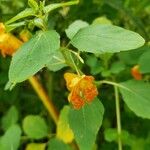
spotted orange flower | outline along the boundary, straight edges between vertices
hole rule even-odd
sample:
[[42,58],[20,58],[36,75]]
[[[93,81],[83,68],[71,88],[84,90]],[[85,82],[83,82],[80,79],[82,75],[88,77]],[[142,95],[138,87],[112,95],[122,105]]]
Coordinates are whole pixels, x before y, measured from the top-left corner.
[[75,109],[79,109],[83,106],[84,106],[85,103],[89,103],[93,101],[94,99],[98,94],[97,88],[96,87],[93,82],[94,82],[94,77],[90,76],[83,75],[81,76],[71,73],[65,73],[64,75],[64,79],[65,77],[67,87],[70,92],[69,96],[68,97],[69,102],[72,104]]
[[132,67],[131,72],[131,73],[134,78],[134,79],[138,80],[142,80],[142,75],[139,70],[139,65],[136,65]]
[[12,55],[22,44],[22,42],[14,36],[12,34],[8,33],[6,33],[4,24],[2,23],[0,23],[0,46],[1,54],[5,57],[7,55]]

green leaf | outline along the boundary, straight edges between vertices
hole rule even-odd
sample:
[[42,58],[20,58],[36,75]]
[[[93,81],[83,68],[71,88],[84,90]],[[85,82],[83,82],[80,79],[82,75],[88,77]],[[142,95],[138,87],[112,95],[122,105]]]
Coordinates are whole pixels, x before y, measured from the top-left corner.
[[66,66],[67,66],[66,62],[64,57],[60,51],[56,51],[55,54],[54,52],[51,58],[48,63],[48,64],[45,65],[47,66],[49,70],[53,71],[57,71],[61,69]]
[[150,65],[148,65],[150,61],[150,47],[149,50],[148,50],[144,53],[142,55],[139,60],[140,70],[142,73],[150,73]]
[[132,80],[128,81],[121,83],[120,91],[123,97],[123,99],[129,108],[138,116],[145,118],[150,119],[150,84],[146,83],[142,81],[139,81]]
[[53,30],[50,31],[40,32],[37,34],[27,42],[21,46],[19,50],[14,54],[12,59],[9,71],[9,82],[14,83],[21,82],[27,79],[32,76],[45,66],[45,65],[49,63],[49,62],[53,56],[53,53],[55,53],[55,51],[59,49],[60,42],[59,41],[59,35]]
[[68,28],[68,29],[65,30],[68,38],[71,39],[72,39],[75,34],[81,29],[90,25],[86,22],[81,20],[77,20],[73,22]]
[[40,139],[46,137],[48,134],[48,128],[44,120],[44,119],[39,116],[31,115],[30,115],[26,117],[25,118],[23,121],[23,129],[26,134],[29,138],[36,139]]
[[102,62],[94,55],[90,55],[88,56],[87,56],[86,60],[86,64],[90,67],[90,71],[92,75],[96,75],[103,71],[104,69],[102,66]]
[[70,109],[69,116],[69,122],[70,126],[73,131],[75,138],[80,149],[81,150],[91,150],[94,145],[94,141],[95,143],[97,133],[102,123],[103,116],[104,112],[104,108],[101,102],[96,98],[92,103],[88,104],[87,104],[81,109],[80,110]]
[[[111,128],[107,128],[104,133],[105,139],[106,141],[110,142],[114,141],[117,142],[118,140],[118,136],[117,129]],[[121,135],[122,143],[125,144],[130,145],[131,143],[131,139],[132,141],[131,136],[128,132],[129,131],[123,130],[122,129]]]
[[6,24],[7,25],[16,21],[23,18],[31,16],[34,16],[35,14],[34,10],[31,8],[26,8],[26,9],[22,11],[14,17],[7,21]]
[[44,143],[29,143],[26,148],[25,150],[45,150],[46,146],[46,144]]
[[119,73],[125,69],[125,64],[123,62],[119,61],[112,63],[110,70],[110,72],[114,74],[118,74]]
[[15,106],[12,106],[8,111],[4,117],[3,115],[2,122],[2,126],[4,130],[6,130],[11,126],[14,124],[16,124],[18,120],[18,112]]
[[49,143],[48,144],[48,150],[71,150],[71,148],[69,147],[70,146],[64,143],[60,140],[56,138],[53,139],[50,139]]
[[69,126],[69,122],[68,118],[70,107],[68,106],[64,106],[64,107],[61,111],[59,118],[59,120],[57,126],[57,132],[56,134],[58,139],[62,140],[64,143],[71,143],[73,141],[74,137],[74,135],[72,131]]
[[105,128],[104,137],[105,135],[105,140],[109,142],[116,141],[117,141],[118,138],[117,129],[107,128],[106,130]]
[[143,46],[139,48],[131,51],[127,51],[118,53],[119,59],[126,64],[130,65],[134,65],[138,64],[139,59],[143,53],[147,50],[147,46]]
[[18,150],[19,145],[21,136],[21,130],[19,126],[17,125],[12,125],[5,133],[1,138],[0,141],[0,150]]
[[139,34],[116,26],[110,25],[91,25],[80,30],[77,33],[72,39],[71,42],[72,45],[78,49],[78,50],[87,52],[96,53],[100,54],[108,52],[112,53],[129,50],[138,48],[139,47],[143,45],[145,41],[144,40]]

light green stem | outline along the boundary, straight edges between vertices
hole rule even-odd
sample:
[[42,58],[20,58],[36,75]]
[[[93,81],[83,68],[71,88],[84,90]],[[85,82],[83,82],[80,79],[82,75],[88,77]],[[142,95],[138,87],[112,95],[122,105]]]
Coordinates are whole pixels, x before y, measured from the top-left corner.
[[103,81],[99,81],[95,83],[102,85],[100,84],[106,84],[113,85],[114,86],[115,96],[116,110],[117,123],[117,127],[118,139],[118,150],[122,150],[122,146],[121,133],[121,120],[120,109],[119,94],[118,87],[121,88],[125,89],[126,90],[130,91],[131,90],[126,87],[122,85],[115,82],[105,80],[101,80]]
[[118,140],[118,150],[122,150],[122,146],[121,135],[121,120],[120,109],[119,94],[118,87],[114,85],[115,96],[116,108],[116,112],[117,122],[117,126]]

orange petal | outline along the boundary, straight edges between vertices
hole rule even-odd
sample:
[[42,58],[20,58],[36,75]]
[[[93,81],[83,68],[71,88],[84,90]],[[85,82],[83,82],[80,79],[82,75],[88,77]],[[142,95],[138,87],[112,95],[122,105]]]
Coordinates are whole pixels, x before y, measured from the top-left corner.
[[74,109],[80,109],[85,103],[85,102],[78,94],[77,90],[72,90],[68,97],[68,99],[72,105],[73,105]]
[[94,77],[90,76],[85,76],[82,80],[81,78],[79,85],[80,83],[80,90],[83,91],[84,98],[86,102],[91,102],[93,99],[94,101],[94,99],[98,94],[97,88],[96,87],[93,82],[94,81]]

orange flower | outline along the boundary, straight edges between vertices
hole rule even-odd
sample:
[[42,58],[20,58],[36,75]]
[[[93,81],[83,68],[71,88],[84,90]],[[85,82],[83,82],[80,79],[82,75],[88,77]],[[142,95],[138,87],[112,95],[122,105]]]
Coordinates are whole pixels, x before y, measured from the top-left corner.
[[139,65],[136,65],[132,67],[131,72],[131,73],[134,78],[134,79],[138,80],[142,80],[142,75],[139,70]]
[[98,94],[98,92],[96,86],[93,84],[94,78],[95,77],[83,75],[81,76],[71,73],[65,73],[64,78],[65,78],[68,90],[71,92],[68,97],[69,102],[72,104],[75,109],[79,109],[83,106],[84,106],[85,103],[89,103],[93,101],[94,99]]
[[4,57],[7,55],[12,55],[22,44],[22,42],[14,36],[12,34],[8,33],[5,32],[5,27],[3,23],[0,23],[0,48],[1,52]]

